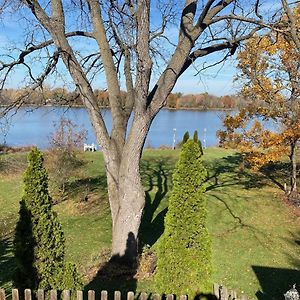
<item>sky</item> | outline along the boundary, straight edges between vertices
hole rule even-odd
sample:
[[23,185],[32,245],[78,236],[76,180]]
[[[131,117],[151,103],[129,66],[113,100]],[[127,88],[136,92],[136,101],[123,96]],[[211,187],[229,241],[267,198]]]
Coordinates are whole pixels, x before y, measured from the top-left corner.
[[[235,67],[236,62],[233,58],[223,64],[208,69],[200,74],[197,74],[197,70],[192,66],[181,76],[173,90],[173,92],[180,92],[186,94],[207,93],[219,96],[236,93],[240,87],[233,83],[234,76],[238,73]],[[13,41],[19,49],[11,50],[10,54],[16,55],[22,47],[23,36],[24,29],[22,25],[22,19],[13,15],[4,15],[0,22],[0,61],[3,60],[3,49],[8,49]],[[14,72],[8,83],[7,87],[20,87],[26,80],[24,82],[24,73],[25,67]],[[218,54],[214,54],[197,61],[197,67],[201,66],[205,62],[208,64],[220,60],[221,56]],[[91,42],[82,42],[76,41],[76,49],[85,52],[86,49],[95,47]],[[176,42],[178,34],[177,26],[173,25],[168,28],[168,33],[171,40]],[[43,61],[36,61],[32,60],[31,63],[34,65],[33,72],[37,74],[43,67]],[[100,89],[105,88],[105,79],[100,75],[94,85],[94,86]],[[49,84],[53,86],[60,85],[59,80],[54,80],[54,78],[49,78]],[[269,1],[271,0],[265,0],[265,5],[266,9],[271,3],[278,2],[279,4],[279,0]],[[67,77],[67,81],[71,80]]]

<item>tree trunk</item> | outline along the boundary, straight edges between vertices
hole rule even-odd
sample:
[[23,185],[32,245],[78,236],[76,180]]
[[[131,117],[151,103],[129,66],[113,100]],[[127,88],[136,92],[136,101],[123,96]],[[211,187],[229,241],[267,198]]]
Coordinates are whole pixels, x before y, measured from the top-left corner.
[[151,118],[144,117],[142,118],[136,118],[133,122],[127,141],[122,152],[118,154],[117,149],[112,147],[108,153],[103,152],[106,163],[107,173],[107,178],[109,197],[112,219],[112,258],[130,264],[135,264],[138,252],[138,236],[141,219],[145,203],[145,193],[141,182],[140,169],[140,159],[145,139],[151,123]]
[[291,171],[290,179],[291,187],[291,192],[296,191],[297,191],[297,185],[296,181],[297,175],[297,169],[296,152],[296,142],[291,144],[291,151],[290,155]]
[[[139,165],[131,162],[129,157],[124,157],[118,172],[120,174],[108,172],[108,180],[109,198],[112,215],[112,254],[113,258],[132,264],[136,260],[138,249],[138,232],[145,201],[144,192],[139,173]],[[121,169],[126,167],[129,174],[124,177],[125,170]]]

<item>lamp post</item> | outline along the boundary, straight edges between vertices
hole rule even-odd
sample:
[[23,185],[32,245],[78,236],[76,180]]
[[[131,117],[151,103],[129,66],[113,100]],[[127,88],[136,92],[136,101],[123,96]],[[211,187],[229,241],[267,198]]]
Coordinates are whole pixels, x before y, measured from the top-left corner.
[[206,134],[207,130],[208,129],[204,128],[204,132],[203,145],[203,149],[206,149]]
[[175,149],[176,137],[176,128],[173,128],[173,138],[172,149],[174,150]]

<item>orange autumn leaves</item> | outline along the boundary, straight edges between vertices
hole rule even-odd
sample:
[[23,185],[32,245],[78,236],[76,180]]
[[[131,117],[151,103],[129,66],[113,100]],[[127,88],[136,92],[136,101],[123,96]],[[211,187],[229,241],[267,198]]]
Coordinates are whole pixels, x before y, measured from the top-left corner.
[[[225,130],[219,132],[220,144],[226,147],[236,148],[245,154],[245,158],[250,162],[254,169],[258,169],[263,165],[271,161],[278,161],[285,155],[290,155],[291,149],[300,138],[300,51],[290,36],[288,31],[284,31],[284,27],[288,25],[287,16],[281,18],[281,27],[284,33],[270,32],[263,35],[257,35],[248,40],[243,50],[238,54],[238,68],[241,70],[237,78],[243,82],[243,87],[241,91],[241,96],[247,100],[248,105],[233,116],[227,116],[224,122]],[[293,10],[297,28],[300,28],[300,5]],[[264,121],[272,120],[272,130],[266,128]]]

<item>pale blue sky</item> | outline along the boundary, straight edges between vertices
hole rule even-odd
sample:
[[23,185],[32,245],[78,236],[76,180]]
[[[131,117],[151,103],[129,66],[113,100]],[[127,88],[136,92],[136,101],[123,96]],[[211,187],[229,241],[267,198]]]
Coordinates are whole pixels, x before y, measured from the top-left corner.
[[[200,93],[207,92],[216,95],[221,95],[232,94],[236,92],[238,88],[233,82],[233,78],[236,74],[235,61],[232,59],[224,64],[209,69],[199,75],[195,76],[196,72],[195,68],[191,67],[180,77],[173,91],[176,92],[181,92],[185,94],[194,93]],[[1,49],[6,49],[11,46],[11,42],[15,42],[18,48],[22,48],[21,44],[23,28],[21,20],[13,16],[7,16],[2,19],[0,25],[0,56],[4,51]],[[8,82],[8,86],[13,87],[20,87],[24,82],[23,69],[18,68],[12,75],[13,75]],[[213,63],[221,59],[221,54],[215,54],[203,58],[197,61],[197,65],[200,66],[205,62],[208,64]],[[76,42],[77,49],[81,49],[93,47],[92,42]],[[100,89],[105,88],[105,79],[99,75],[95,85]],[[177,30],[174,26],[169,29],[169,34],[173,40],[176,40],[178,35]],[[265,0],[265,8],[268,10],[271,3],[273,8],[276,2],[277,6],[281,0],[268,1],[270,0]],[[33,61],[34,71],[40,70],[43,65],[43,62]],[[54,85],[60,85],[60,78],[54,84],[54,76],[48,80]],[[11,54],[16,54],[18,50],[11,51]],[[67,75],[66,79],[69,80]]]

